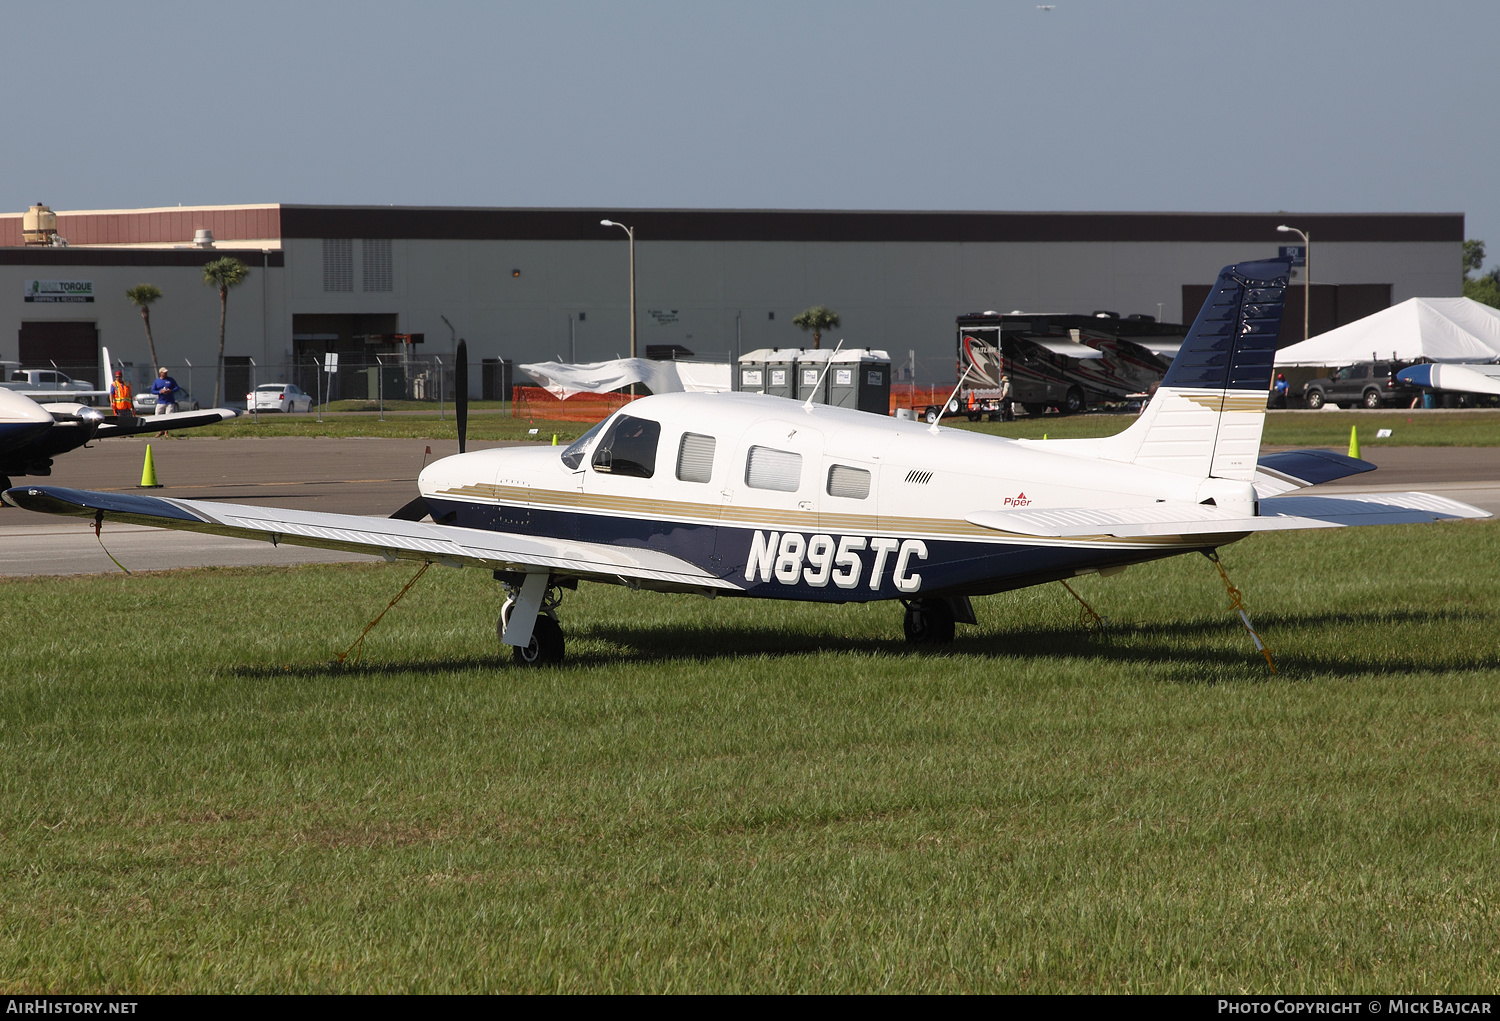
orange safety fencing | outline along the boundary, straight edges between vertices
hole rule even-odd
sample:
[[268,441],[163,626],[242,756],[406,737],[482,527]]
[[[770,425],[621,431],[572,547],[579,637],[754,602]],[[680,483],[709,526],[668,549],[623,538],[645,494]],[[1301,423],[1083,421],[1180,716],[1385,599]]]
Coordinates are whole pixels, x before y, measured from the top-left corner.
[[564,400],[556,397],[544,388],[515,386],[513,390],[511,416],[520,418],[593,423],[601,421],[617,410],[635,399],[628,394],[612,393],[577,393]]
[[914,408],[919,415],[929,406],[941,406],[948,398],[953,390],[952,384],[934,385],[924,385],[904,383],[893,383],[890,390],[890,413],[894,414],[898,408]]
[[[520,418],[594,423],[600,421],[636,398],[621,393],[579,393],[561,400],[543,388],[514,386],[511,415]],[[913,408],[920,414],[927,406],[940,406],[950,396],[952,385],[893,384],[890,391],[889,407],[891,415],[899,408]]]

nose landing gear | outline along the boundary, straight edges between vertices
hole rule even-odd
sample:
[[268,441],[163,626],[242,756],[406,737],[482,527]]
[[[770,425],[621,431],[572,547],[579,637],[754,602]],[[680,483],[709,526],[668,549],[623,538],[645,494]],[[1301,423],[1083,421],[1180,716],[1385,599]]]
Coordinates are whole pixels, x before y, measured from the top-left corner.
[[565,640],[555,611],[561,600],[561,587],[552,583],[550,575],[530,574],[519,586],[507,581],[503,582],[507,595],[497,625],[497,635],[502,643],[512,645],[514,663],[519,666],[541,666],[561,663],[565,655]]

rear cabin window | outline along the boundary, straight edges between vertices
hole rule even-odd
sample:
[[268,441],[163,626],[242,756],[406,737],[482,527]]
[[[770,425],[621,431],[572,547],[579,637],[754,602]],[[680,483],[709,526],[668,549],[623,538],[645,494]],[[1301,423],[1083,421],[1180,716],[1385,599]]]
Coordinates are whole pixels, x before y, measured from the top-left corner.
[[830,467],[827,482],[827,493],[831,496],[862,500],[868,497],[870,486],[870,471],[836,464]]
[[785,492],[796,492],[800,483],[802,458],[800,454],[767,447],[752,446],[748,453],[745,481],[749,488]]
[[622,415],[612,424],[595,449],[591,463],[595,471],[628,477],[651,478],[654,474],[657,447],[660,434],[660,424],[654,421]]
[[708,483],[711,478],[716,441],[714,437],[702,434],[684,433],[679,448],[676,469],[676,478],[682,481],[698,483]]

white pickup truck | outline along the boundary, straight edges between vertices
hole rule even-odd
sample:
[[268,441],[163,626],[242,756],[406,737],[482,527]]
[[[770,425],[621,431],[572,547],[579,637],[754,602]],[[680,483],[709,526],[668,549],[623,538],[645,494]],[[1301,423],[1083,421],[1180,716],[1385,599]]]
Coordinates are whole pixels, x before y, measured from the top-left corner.
[[16,363],[0,363],[4,378],[0,385],[5,388],[18,391],[36,399],[58,398],[75,399],[91,404],[93,397],[108,396],[108,391],[97,390],[92,382],[74,379],[57,369],[32,369],[14,368]]

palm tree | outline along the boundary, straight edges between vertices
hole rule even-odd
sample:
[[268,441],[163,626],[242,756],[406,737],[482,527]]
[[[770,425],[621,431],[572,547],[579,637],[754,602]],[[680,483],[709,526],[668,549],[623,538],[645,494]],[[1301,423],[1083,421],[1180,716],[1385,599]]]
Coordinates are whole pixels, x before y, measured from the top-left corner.
[[149,316],[149,306],[163,296],[161,289],[153,284],[140,284],[128,289],[124,294],[132,303],[139,307],[145,328],[150,356],[153,376],[160,364],[156,354]]
[[227,298],[229,289],[244,282],[251,271],[246,265],[233,257],[223,257],[208,263],[204,266],[203,281],[206,286],[217,286],[221,302],[221,312],[215,387],[213,405],[218,407],[223,379],[225,330],[225,323],[227,315]]
[[812,306],[795,317],[792,322],[804,331],[812,331],[815,349],[819,348],[822,333],[826,330],[838,327],[840,323],[840,315],[825,306]]

